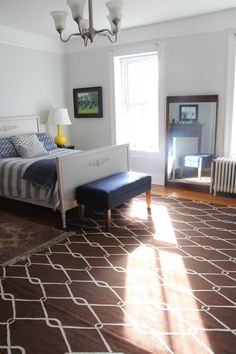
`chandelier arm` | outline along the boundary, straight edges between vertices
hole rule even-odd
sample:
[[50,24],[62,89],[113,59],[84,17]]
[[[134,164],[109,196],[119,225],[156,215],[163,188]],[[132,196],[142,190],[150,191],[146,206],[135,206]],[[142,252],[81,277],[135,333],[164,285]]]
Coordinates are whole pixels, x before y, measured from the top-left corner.
[[69,41],[72,36],[79,36],[83,37],[84,36],[80,33],[73,33],[70,35],[69,36],[67,39],[63,39],[62,36],[62,32],[63,31],[59,32],[61,41],[65,43]]
[[[117,34],[118,33],[112,33],[111,31],[107,30],[108,33],[104,32],[106,31],[101,32],[103,31],[99,31],[98,35],[101,36],[108,38],[111,43],[115,43],[116,42],[118,37]],[[113,36],[114,39],[112,39]],[[111,35],[112,37],[110,37]]]
[[[119,32],[113,33],[111,30],[107,29],[103,29],[99,30],[95,30],[95,34],[98,35],[105,35],[105,36],[109,34],[111,36],[117,36],[117,33]],[[107,34],[104,33],[107,32]]]
[[82,37],[84,37],[82,33],[81,23],[79,19],[76,21],[78,26],[79,32]]

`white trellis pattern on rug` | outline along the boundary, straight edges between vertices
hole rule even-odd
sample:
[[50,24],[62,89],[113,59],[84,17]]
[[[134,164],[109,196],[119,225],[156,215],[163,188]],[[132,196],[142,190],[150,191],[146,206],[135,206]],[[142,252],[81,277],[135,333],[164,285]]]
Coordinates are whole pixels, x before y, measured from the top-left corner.
[[36,354],[40,353],[107,352],[121,352],[126,354],[163,353],[199,354],[207,353],[226,354],[235,353],[236,343],[236,208],[193,201],[180,200],[166,197],[153,197],[152,210],[151,214],[146,214],[144,195],[114,210],[111,234],[103,231],[103,214],[91,211],[87,219],[87,226],[63,241],[14,265],[0,268],[0,353],[17,353]]

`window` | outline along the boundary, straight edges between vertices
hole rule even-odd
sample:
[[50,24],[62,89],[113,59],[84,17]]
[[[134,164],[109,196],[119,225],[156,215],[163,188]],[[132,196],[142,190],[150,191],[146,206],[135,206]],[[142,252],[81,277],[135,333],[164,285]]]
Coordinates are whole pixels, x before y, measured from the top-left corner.
[[158,57],[156,51],[151,53],[143,53],[139,54],[114,57],[115,85],[116,128],[116,143],[130,143],[130,150],[157,152],[159,147],[158,134]]

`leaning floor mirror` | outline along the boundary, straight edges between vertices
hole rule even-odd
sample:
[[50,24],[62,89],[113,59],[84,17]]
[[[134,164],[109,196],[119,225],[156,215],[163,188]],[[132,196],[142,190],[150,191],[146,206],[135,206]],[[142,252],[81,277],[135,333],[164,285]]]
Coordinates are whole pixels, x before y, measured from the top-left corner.
[[217,95],[204,95],[199,96],[167,96],[167,106],[166,110],[167,114],[166,163],[166,185],[196,190],[209,191],[211,180],[211,165],[215,152],[216,130],[218,99]]

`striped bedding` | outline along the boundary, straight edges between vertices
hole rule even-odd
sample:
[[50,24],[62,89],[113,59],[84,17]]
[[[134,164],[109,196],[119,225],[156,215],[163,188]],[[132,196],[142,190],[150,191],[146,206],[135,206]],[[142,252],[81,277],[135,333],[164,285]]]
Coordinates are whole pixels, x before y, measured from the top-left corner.
[[29,159],[15,158],[10,158],[0,159],[0,196],[7,197],[25,199],[32,200],[32,204],[36,200],[46,203],[50,207],[54,209],[58,207],[60,203],[59,198],[58,187],[57,183],[50,189],[45,189],[47,188],[32,185],[31,183],[22,178],[23,175],[28,166],[34,162],[40,159],[47,158],[55,158],[55,157],[67,154],[74,153],[74,150],[64,149],[57,149],[51,151],[48,155],[41,157]]

